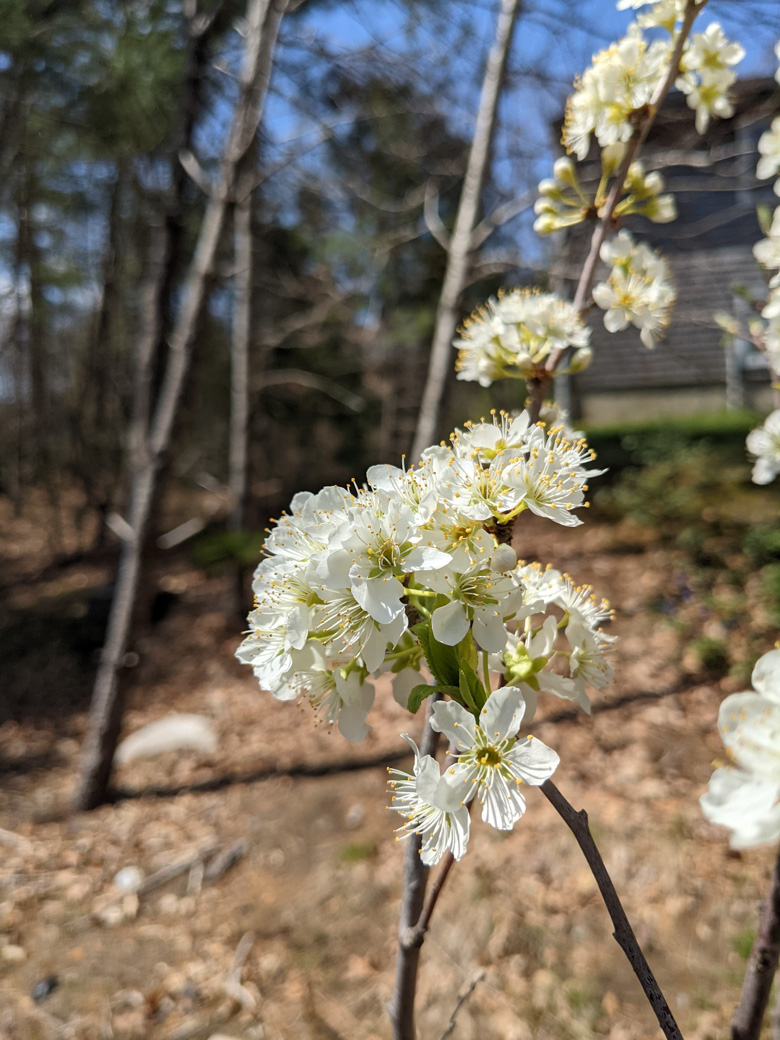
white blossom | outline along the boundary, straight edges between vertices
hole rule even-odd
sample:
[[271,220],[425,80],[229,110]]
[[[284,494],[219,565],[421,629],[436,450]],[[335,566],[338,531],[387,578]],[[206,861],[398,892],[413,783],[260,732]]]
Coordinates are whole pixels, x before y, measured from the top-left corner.
[[688,106],[696,110],[695,121],[697,132],[703,134],[707,129],[712,114],[725,119],[733,115],[733,107],[728,92],[737,79],[731,67],[739,63],[746,53],[740,44],[728,41],[718,23],[711,23],[703,33],[695,34],[688,42],[680,62],[681,75],[676,82],[677,87],[686,94]]
[[772,222],[767,236],[755,244],[753,248],[753,254],[760,263],[769,270],[775,270],[779,271],[769,281],[770,288],[780,287],[780,205],[774,211]]
[[623,230],[602,245],[600,253],[601,259],[612,268],[607,280],[594,286],[593,299],[599,307],[605,310],[604,325],[609,332],[623,331],[630,323],[640,330],[640,337],[645,347],[652,348],[669,323],[671,309],[676,299],[676,291],[672,283],[668,263],[645,243],[636,243],[628,231]]
[[[758,148],[761,157],[757,165],[756,174],[759,179],[767,179],[776,176],[780,170],[780,115],[772,121],[769,131],[765,131],[759,139]],[[774,185],[775,194],[780,194],[780,179]]]
[[415,754],[414,773],[410,774],[390,768],[392,797],[391,809],[400,813],[407,821],[398,831],[399,838],[419,833],[422,840],[420,853],[422,862],[428,866],[435,865],[447,851],[451,852],[457,861],[466,853],[470,823],[466,800],[471,791],[460,779],[449,774],[442,776],[435,759],[427,755],[423,756],[408,734],[401,734]]
[[456,366],[459,380],[478,381],[485,388],[500,377],[531,378],[553,352],[571,347],[575,352],[574,364],[583,364],[589,356],[589,331],[571,304],[552,293],[540,293],[533,290],[517,289],[491,299],[464,322],[460,338],[453,343],[459,352]]
[[757,427],[748,434],[746,442],[747,450],[757,458],[752,473],[753,482],[760,485],[771,483],[780,472],[780,408],[770,414],[761,426]]
[[780,835],[780,650],[773,650],[758,660],[752,675],[753,690],[731,695],[724,700],[719,711],[718,726],[732,766],[718,768],[712,776],[708,790],[700,800],[703,812],[710,821],[731,828],[730,844],[736,848],[744,848],[777,840]]
[[509,830],[525,812],[526,804],[519,787],[523,784],[539,786],[552,775],[559,762],[557,753],[533,737],[517,740],[516,736],[522,721],[525,706],[522,693],[517,687],[507,686],[493,692],[480,712],[479,724],[467,710],[455,702],[437,702],[430,725],[447,736],[457,756],[455,763],[448,771],[454,782],[470,785],[469,799],[476,795],[482,806],[482,819],[490,825],[501,830]]
[[589,151],[591,134],[595,135],[600,146],[604,147],[615,143],[628,141],[633,132],[632,113],[649,103],[665,71],[671,52],[671,42],[659,40],[647,44],[637,23],[629,25],[625,37],[594,56],[592,65],[587,69],[567,105],[563,134],[563,144],[580,159],[585,159]]

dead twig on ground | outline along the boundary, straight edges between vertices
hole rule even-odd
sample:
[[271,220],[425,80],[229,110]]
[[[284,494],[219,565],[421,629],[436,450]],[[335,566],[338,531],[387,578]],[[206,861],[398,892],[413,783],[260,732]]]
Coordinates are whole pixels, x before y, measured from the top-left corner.
[[255,935],[251,932],[246,932],[241,938],[235,952],[233,963],[224,986],[227,996],[239,1003],[245,1010],[254,1011],[257,1005],[257,1001],[251,992],[243,986],[240,980],[241,971],[255,941]]

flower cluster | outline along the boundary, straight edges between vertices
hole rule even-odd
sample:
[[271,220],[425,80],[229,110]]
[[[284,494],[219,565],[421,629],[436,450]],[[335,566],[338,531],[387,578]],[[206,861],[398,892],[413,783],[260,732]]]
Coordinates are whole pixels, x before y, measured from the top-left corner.
[[727,93],[737,79],[732,67],[743,59],[745,52],[740,44],[728,41],[718,23],[711,23],[703,33],[695,34],[689,42],[681,58],[680,67],[682,74],[676,81],[676,85],[687,97],[688,107],[695,109],[695,120],[697,132],[703,134],[707,129],[712,114],[725,119],[733,115],[733,107]]
[[[309,700],[322,722],[336,724],[347,740],[360,741],[370,729],[367,718],[376,694],[371,679],[391,670],[394,697],[413,712],[437,689],[451,700],[436,707],[437,726],[446,733],[458,723],[462,741],[457,765],[442,778],[436,765],[418,754],[414,775],[398,774],[395,805],[410,817],[402,833],[424,833],[427,862],[447,848],[462,855],[468,830],[461,809],[479,789],[486,819],[509,827],[525,808],[515,782],[541,783],[553,769],[558,757],[538,742],[515,740],[524,711],[532,714],[539,692],[548,692],[588,707],[586,686],[601,688],[612,673],[604,656],[610,639],[599,626],[611,616],[607,605],[557,572],[519,562],[506,537],[517,517],[527,510],[567,527],[582,523],[574,513],[584,505],[588,478],[603,472],[590,467],[593,455],[583,440],[571,440],[561,428],[532,424],[524,413],[513,419],[504,414],[454,432],[449,444],[426,449],[419,464],[408,470],[387,465],[369,468],[366,486],[352,490],[334,487],[299,494],[266,537],[266,554],[254,576],[255,605],[237,658],[251,666],[261,685],[279,700]],[[490,671],[498,672],[513,692],[510,712],[507,692],[490,692]]]
[[564,146],[582,161],[588,154],[592,133],[602,147],[629,140],[634,130],[633,114],[649,103],[667,67],[671,52],[670,40],[646,41],[638,24],[631,23],[624,38],[594,56],[592,65],[588,67],[567,105],[562,140]]
[[730,845],[735,848],[744,848],[775,841],[780,835],[780,650],[773,650],[758,660],[752,675],[753,690],[731,695],[724,700],[720,708],[718,725],[728,755],[733,765],[720,767],[713,774],[707,791],[700,800],[704,814],[711,822],[731,828]]
[[[760,347],[767,359],[772,377],[776,379],[780,378],[780,205],[775,210],[765,238],[756,243],[753,249],[754,256],[765,269],[776,272],[769,278],[769,291],[761,313],[761,318],[756,317],[748,323],[751,337]],[[769,484],[780,472],[780,410],[774,410],[762,425],[750,432],[746,442],[747,450],[757,458],[751,475],[756,484]],[[780,116],[773,120],[770,128],[761,135],[758,146],[760,157],[756,170],[757,178],[764,179],[775,177],[780,171]],[[774,193],[780,196],[780,178],[776,178],[774,186]],[[780,60],[780,42],[775,51]],[[775,75],[780,83],[780,68]]]
[[568,367],[555,369],[557,373],[579,371],[586,367],[591,360],[590,332],[571,304],[555,294],[523,289],[516,289],[491,299],[464,322],[460,338],[453,343],[459,352],[456,364],[459,379],[479,382],[484,388],[500,377],[527,378],[534,376],[552,352],[572,347],[573,351]]
[[[535,613],[526,619],[523,628],[510,633],[506,648],[501,655],[491,658],[491,667],[502,673],[508,682],[518,686],[523,693],[529,720],[534,715],[539,691],[575,701],[589,714],[591,706],[585,687],[601,689],[611,680],[613,672],[608,660],[608,648],[615,638],[601,628],[602,623],[612,620],[613,614],[606,600],[598,600],[589,585],[576,586],[568,576],[548,567],[521,561],[511,576],[523,588],[525,605]],[[559,671],[552,671],[552,660],[558,661]],[[568,648],[556,647],[564,638]]]
[[[568,102],[562,140],[566,148],[580,159],[586,159],[592,133],[602,148],[629,140],[634,132],[637,114],[652,102],[667,69],[672,52],[674,33],[687,5],[679,0],[661,0],[629,26],[624,38],[597,54]],[[744,48],[727,40],[719,24],[713,23],[702,33],[685,42],[676,85],[686,95],[688,106],[696,110],[696,131],[704,134],[712,115],[727,117],[734,113],[727,94],[736,78],[732,67],[744,58]],[[643,28],[664,27],[671,38],[648,41],[643,34]],[[647,6],[642,0],[620,0],[618,8],[637,8]]]
[[553,169],[553,177],[542,180],[537,187],[540,195],[534,205],[534,212],[538,216],[533,226],[536,233],[544,235],[563,228],[572,226],[584,220],[594,204],[587,197],[577,176],[575,164],[567,157],[562,157],[556,160]]
[[[641,28],[651,28],[660,27],[666,29],[669,33],[673,33],[677,22],[683,18],[687,4],[687,0],[618,0],[616,7],[620,10],[629,8],[636,9],[645,7],[651,4],[653,8],[648,12],[643,12],[637,16],[637,21]],[[707,0],[697,0],[701,7]]]
[[623,230],[602,245],[600,253],[601,259],[612,268],[606,281],[596,285],[593,290],[593,298],[597,305],[605,311],[604,324],[608,331],[615,332],[625,329],[629,323],[640,329],[640,338],[645,346],[652,349],[669,322],[671,309],[677,297],[666,261],[645,243],[636,243],[628,231]]
[[747,450],[757,458],[752,473],[753,482],[760,485],[771,483],[780,472],[780,409],[771,412],[764,423],[749,433],[746,442]]

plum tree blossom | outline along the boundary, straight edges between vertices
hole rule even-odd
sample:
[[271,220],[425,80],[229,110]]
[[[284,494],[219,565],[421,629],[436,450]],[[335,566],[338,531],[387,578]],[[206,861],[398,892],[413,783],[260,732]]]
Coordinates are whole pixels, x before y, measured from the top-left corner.
[[740,44],[728,41],[719,23],[711,23],[704,32],[693,36],[681,59],[680,67],[683,74],[678,79],[676,85],[687,97],[687,104],[696,111],[696,129],[701,135],[706,131],[712,114],[725,119],[733,115],[733,107],[727,93],[737,78],[731,68],[744,58],[745,50]]
[[390,808],[404,816],[407,821],[398,831],[397,840],[415,833],[423,836],[420,853],[423,864],[433,866],[449,850],[457,861],[465,854],[469,836],[470,817],[466,804],[468,796],[473,793],[461,778],[446,772],[443,777],[435,758],[422,754],[408,734],[401,734],[413,750],[415,758],[414,771],[411,775],[396,769],[389,769],[392,798]]
[[453,344],[459,352],[456,364],[459,379],[479,382],[483,386],[488,386],[498,378],[530,378],[555,349],[572,347],[574,352],[569,371],[582,369],[589,363],[591,354],[589,345],[590,331],[569,303],[553,293],[541,293],[533,290],[517,289],[489,300],[486,305],[473,313],[463,324],[460,338]]
[[435,704],[431,726],[447,736],[454,750],[455,762],[447,771],[454,781],[466,785],[468,801],[476,795],[481,803],[483,821],[498,829],[509,830],[525,811],[526,802],[519,788],[522,783],[538,786],[551,776],[560,761],[557,753],[531,736],[517,741],[516,736],[521,724],[525,707],[522,693],[517,687],[506,686],[493,692],[476,718],[461,705],[452,701]]
[[[566,527],[580,522],[575,512],[584,506],[588,480],[602,471],[592,468],[593,454],[583,439],[570,439],[562,426],[531,423],[527,412],[514,417],[502,413],[452,432],[449,444],[427,448],[418,464],[407,469],[384,465],[369,468],[366,486],[300,494],[268,533],[266,558],[257,566],[253,583],[255,603],[237,658],[251,666],[261,685],[280,701],[310,701],[317,720],[336,726],[349,741],[361,741],[370,730],[369,714],[375,698],[375,678],[389,670],[395,675],[393,695],[413,712],[435,690],[450,700],[435,707],[437,720],[455,719],[465,736],[456,765],[442,777],[434,760],[416,751],[414,773],[394,772],[394,808],[408,818],[400,833],[422,835],[423,862],[433,863],[447,850],[458,858],[466,851],[469,813],[463,809],[479,788],[485,818],[505,830],[526,808],[516,783],[541,784],[558,763],[557,755],[539,742],[516,738],[525,708],[544,692],[571,698],[587,709],[586,683],[600,688],[607,670],[598,655],[610,641],[593,632],[609,615],[593,605],[562,576],[542,592],[535,568],[522,564],[502,534],[527,511]],[[490,692],[490,667],[516,684]],[[541,297],[527,297],[530,309],[549,306]]]
[[712,776],[708,790],[699,800],[704,814],[711,822],[725,826],[731,830],[730,843],[734,848],[745,848],[777,840],[780,836],[780,650],[772,650],[759,659],[752,673],[753,690],[731,695],[724,700],[719,711],[718,725],[731,765],[718,768]]
[[780,408],[770,414],[761,426],[757,427],[748,434],[746,445],[748,451],[757,458],[752,473],[752,479],[754,483],[762,485],[771,483],[780,472]]
[[623,230],[614,238],[604,243],[600,250],[601,259],[612,268],[607,280],[594,286],[593,299],[599,307],[606,311],[604,318],[605,328],[611,332],[621,331],[631,324],[640,329],[640,338],[646,347],[653,348],[669,323],[671,308],[676,298],[676,292],[673,286],[668,265],[664,259],[645,243],[636,243],[628,231]]
[[[761,157],[757,165],[756,174],[759,179],[767,179],[776,176],[780,170],[780,115],[772,121],[769,131],[765,131],[759,139],[758,148]],[[774,188],[775,193],[780,195],[780,181],[776,181]]]
[[581,160],[587,158],[592,134],[601,147],[629,140],[633,132],[632,113],[649,103],[669,61],[671,43],[667,40],[646,41],[638,24],[632,22],[623,39],[594,55],[592,64],[584,73],[575,93],[569,98],[563,132],[563,144]]

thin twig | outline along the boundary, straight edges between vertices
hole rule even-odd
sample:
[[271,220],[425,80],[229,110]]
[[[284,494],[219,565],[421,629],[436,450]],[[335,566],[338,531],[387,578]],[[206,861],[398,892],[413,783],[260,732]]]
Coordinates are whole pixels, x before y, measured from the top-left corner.
[[415,925],[407,930],[400,940],[402,945],[409,949],[418,948],[422,945],[438,898],[454,861],[453,853],[449,851],[443,857],[440,869],[429,890],[419,917]]
[[[600,258],[600,250],[614,224],[614,214],[621,197],[628,172],[655,121],[658,111],[677,76],[684,47],[694,22],[704,5],[693,0],[688,0],[681,28],[665,74],[654,93],[626,146],[625,154],[613,180],[608,196],[600,211],[599,219],[592,236],[589,251],[583,266],[572,305],[579,315],[583,315],[589,308],[589,300],[597,266]],[[538,420],[545,394],[554,373],[567,353],[569,348],[559,348],[551,353],[547,359],[545,376],[530,380],[531,418],[534,423]]]
[[[423,864],[420,855],[422,840],[419,834],[412,834],[408,840],[404,863],[401,914],[399,924],[399,940],[395,986],[388,1008],[393,1030],[394,1040],[415,1040],[414,1007],[421,941],[416,945],[409,945],[405,940],[408,934],[418,923],[424,908],[425,892],[430,869]],[[439,735],[430,725],[434,704],[441,698],[441,694],[435,693],[428,698],[425,725],[420,744],[421,755],[435,755]]]
[[770,891],[761,909],[758,932],[750,956],[739,1003],[732,1019],[731,1040],[758,1040],[780,954],[780,852],[774,869]]
[[462,1007],[470,997],[478,984],[485,977],[485,971],[481,970],[475,976],[467,988],[461,992],[448,1023],[438,1040],[446,1040],[451,1034],[455,1026],[457,1016]]
[[573,833],[593,874],[614,926],[613,936],[624,952],[645,993],[667,1040],[682,1040],[682,1036],[666,1000],[663,995],[636,938],[602,858],[589,830],[587,813],[583,810],[576,811],[552,782],[548,780],[541,786],[541,790]]

